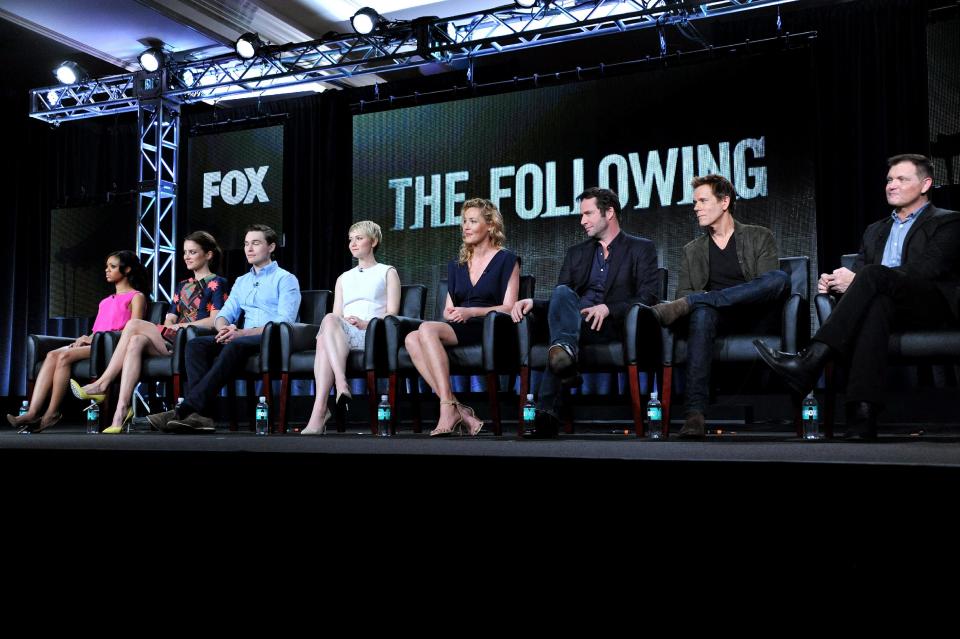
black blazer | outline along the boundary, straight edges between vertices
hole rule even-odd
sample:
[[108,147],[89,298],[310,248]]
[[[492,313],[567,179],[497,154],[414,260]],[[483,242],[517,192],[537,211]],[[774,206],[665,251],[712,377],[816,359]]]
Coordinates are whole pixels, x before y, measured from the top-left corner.
[[[915,221],[908,232],[903,244],[901,265],[895,269],[915,278],[933,281],[944,295],[956,319],[960,319],[960,212],[936,208],[931,203]],[[881,263],[885,246],[892,227],[892,218],[888,216],[868,226],[864,233],[861,248],[852,270],[856,272],[865,265]]]
[[[609,318],[621,324],[630,306],[638,302],[649,305],[659,302],[659,287],[657,254],[654,242],[644,238],[629,235],[621,230],[620,235],[615,239],[610,248],[609,272],[606,283],[604,302],[610,310]],[[567,285],[581,296],[586,292],[598,241],[592,238],[570,248],[566,253],[558,280],[558,285]]]

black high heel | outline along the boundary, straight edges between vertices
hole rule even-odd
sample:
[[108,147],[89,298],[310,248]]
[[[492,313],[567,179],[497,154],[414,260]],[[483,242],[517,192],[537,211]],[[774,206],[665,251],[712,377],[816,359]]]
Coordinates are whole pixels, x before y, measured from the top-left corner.
[[352,394],[348,391],[337,393],[335,402],[336,410],[341,414],[346,414],[349,408],[349,403],[352,398]]

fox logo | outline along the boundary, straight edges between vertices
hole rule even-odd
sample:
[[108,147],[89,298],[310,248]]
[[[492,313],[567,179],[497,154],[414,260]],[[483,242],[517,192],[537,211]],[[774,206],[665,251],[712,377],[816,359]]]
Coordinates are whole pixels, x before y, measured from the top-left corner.
[[270,167],[265,165],[256,169],[248,168],[241,170],[231,170],[223,177],[220,171],[203,173],[203,208],[210,208],[214,197],[219,196],[226,205],[250,204],[256,201],[266,203],[270,201],[263,187],[263,181]]

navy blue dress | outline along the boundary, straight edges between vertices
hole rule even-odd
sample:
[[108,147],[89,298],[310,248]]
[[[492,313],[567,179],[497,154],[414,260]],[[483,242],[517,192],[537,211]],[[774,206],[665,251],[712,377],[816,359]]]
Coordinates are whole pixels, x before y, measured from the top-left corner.
[[[490,307],[502,305],[514,266],[520,263],[520,258],[511,251],[502,248],[495,254],[475,285],[471,285],[468,264],[459,264],[457,260],[451,260],[448,264],[448,292],[455,307]],[[458,338],[458,345],[478,344],[482,341],[483,317],[475,317],[464,323],[449,323]]]

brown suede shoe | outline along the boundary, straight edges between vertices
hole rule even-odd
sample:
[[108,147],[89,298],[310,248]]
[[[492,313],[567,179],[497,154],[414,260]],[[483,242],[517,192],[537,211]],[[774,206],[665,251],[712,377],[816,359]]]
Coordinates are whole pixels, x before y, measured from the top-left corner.
[[174,409],[160,413],[151,414],[146,417],[146,419],[152,430],[162,431],[169,421],[176,419],[178,418]]
[[215,433],[215,423],[211,418],[205,417],[197,413],[193,413],[182,419],[173,419],[168,422],[162,430],[169,433],[187,434],[202,433]]
[[705,437],[705,419],[703,413],[699,411],[689,411],[686,415],[686,419],[684,425],[678,434],[679,438],[684,439],[701,439]]
[[677,320],[689,314],[691,309],[686,297],[682,297],[674,301],[657,304],[650,308],[662,326],[668,326]]

